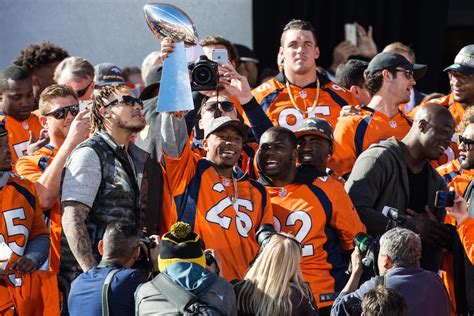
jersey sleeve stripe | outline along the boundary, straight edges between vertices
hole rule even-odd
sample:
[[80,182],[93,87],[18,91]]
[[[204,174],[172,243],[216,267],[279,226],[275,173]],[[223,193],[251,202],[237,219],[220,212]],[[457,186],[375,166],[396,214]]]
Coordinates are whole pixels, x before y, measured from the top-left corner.
[[260,103],[261,106],[264,112],[266,112],[270,106],[274,101],[278,95],[282,90],[277,89],[275,90],[265,97],[264,97]]
[[197,162],[196,168],[196,172],[183,193],[174,197],[175,202],[177,211],[177,217],[178,221],[183,221],[189,224],[194,231],[195,217],[196,219],[197,203],[201,184],[202,174],[212,165],[206,160],[203,159]]
[[324,87],[320,89],[328,93],[333,100],[342,108],[344,106],[349,104],[349,102],[347,101],[342,97],[334,91],[332,89],[325,87]]
[[344,272],[347,267],[342,255],[339,245],[339,239],[334,229],[330,225],[333,212],[332,202],[322,189],[312,184],[311,183],[308,187],[318,199],[323,207],[324,212],[326,216],[326,219],[324,231],[326,236],[326,242],[322,245],[327,254],[327,261],[332,267],[330,274],[334,280],[334,287],[336,291],[342,290],[347,280],[347,277]]
[[[264,213],[266,208],[267,196],[267,192],[263,185],[262,185],[256,181],[249,179],[250,184],[258,190],[260,191],[262,203],[261,214],[261,219],[262,220],[264,216]],[[261,224],[261,220],[258,224],[259,225],[255,225],[255,231],[258,231],[259,227],[260,229]]]
[[25,188],[22,186],[14,182],[8,182],[7,185],[10,185],[14,187],[19,193],[23,195],[33,209],[35,209],[36,205],[36,199],[34,195]]
[[360,157],[359,156],[363,151],[363,143],[368,126],[369,123],[373,116],[374,115],[370,115],[359,122],[354,137],[354,141],[356,153],[356,157]]

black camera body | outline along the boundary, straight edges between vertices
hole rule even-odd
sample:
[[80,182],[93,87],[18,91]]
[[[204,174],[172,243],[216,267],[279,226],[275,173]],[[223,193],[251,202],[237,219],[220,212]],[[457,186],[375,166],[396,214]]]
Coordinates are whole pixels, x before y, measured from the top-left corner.
[[141,269],[148,272],[152,272],[153,270],[153,265],[151,261],[151,249],[155,248],[156,246],[156,242],[145,235],[141,235],[139,239],[139,241],[143,243],[146,246],[147,250],[145,254],[142,250],[139,257],[135,262],[133,266],[134,269]]
[[354,247],[358,248],[361,253],[365,255],[362,260],[363,266],[368,269],[372,269],[378,275],[378,270],[377,261],[379,249],[379,244],[378,240],[364,233],[360,232],[356,234],[353,240]]
[[191,85],[192,91],[199,91],[214,90],[218,89],[219,78],[218,71],[218,63],[208,59],[205,55],[201,55],[198,60],[189,66],[191,73]]

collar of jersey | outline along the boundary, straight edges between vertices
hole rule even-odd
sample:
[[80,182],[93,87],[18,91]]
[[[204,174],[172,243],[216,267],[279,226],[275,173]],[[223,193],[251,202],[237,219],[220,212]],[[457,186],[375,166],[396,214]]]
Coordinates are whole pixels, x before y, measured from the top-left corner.
[[[329,79],[325,76],[319,72],[318,71],[318,75],[320,82],[320,87],[322,87],[326,85],[329,81]],[[281,72],[275,76],[275,79],[284,85],[285,85],[287,80],[283,72]],[[316,80],[315,82],[309,84],[303,87],[300,87],[301,89],[310,88],[316,88],[317,86]],[[288,82],[292,85],[296,87],[299,87],[295,85],[290,82]]]
[[8,181],[11,175],[11,172],[9,171],[2,171],[4,172],[0,172],[0,189],[2,189]]
[[[317,178],[323,176],[328,176],[328,174],[324,171],[319,170],[311,166],[300,164],[297,168],[296,175],[292,183],[299,184],[311,184]],[[260,171],[259,172],[259,177],[258,182],[265,186],[274,186],[272,180]]]

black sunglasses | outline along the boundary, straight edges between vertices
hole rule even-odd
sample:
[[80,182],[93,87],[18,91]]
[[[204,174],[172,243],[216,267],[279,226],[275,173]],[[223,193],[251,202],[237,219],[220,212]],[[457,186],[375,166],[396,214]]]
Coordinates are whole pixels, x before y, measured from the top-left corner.
[[459,143],[463,143],[464,145],[469,146],[474,145],[474,140],[468,139],[461,136],[457,136],[459,137]]
[[95,81],[91,80],[88,85],[84,88],[80,90],[76,90],[77,97],[80,98],[84,96],[91,85],[91,84]]
[[123,103],[128,106],[134,106],[135,103],[139,104],[143,109],[143,102],[141,99],[133,97],[128,95],[123,95],[125,96],[122,96],[118,99],[114,99],[104,106],[106,107],[116,105],[119,103]]
[[44,114],[44,116],[54,116],[55,119],[63,119],[67,117],[68,113],[71,113],[72,116],[76,116],[78,114],[79,110],[79,106],[78,104],[75,104],[60,108]]
[[219,103],[220,105],[220,109],[221,109],[225,112],[229,112],[233,111],[235,107],[234,103],[233,103],[229,101],[221,101],[217,102],[214,101],[210,102],[206,102],[204,106],[206,111],[210,111],[213,112],[219,109]]
[[404,73],[406,78],[409,79],[413,79],[414,73],[415,72],[411,69],[396,69],[396,72],[402,72]]

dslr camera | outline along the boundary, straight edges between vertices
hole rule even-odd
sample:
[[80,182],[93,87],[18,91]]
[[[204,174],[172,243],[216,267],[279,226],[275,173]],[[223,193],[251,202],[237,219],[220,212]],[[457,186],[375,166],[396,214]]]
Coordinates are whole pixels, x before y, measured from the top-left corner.
[[148,272],[152,272],[153,270],[153,265],[151,259],[151,249],[155,248],[156,246],[156,242],[147,236],[143,234],[142,234],[139,240],[141,242],[145,245],[147,250],[145,254],[142,250],[139,257],[135,262],[132,268],[145,270]]
[[378,238],[376,239],[364,233],[360,232],[356,234],[353,240],[354,247],[358,248],[361,253],[364,254],[362,261],[363,266],[368,269],[372,269],[378,275],[377,258],[378,258],[379,246]]
[[205,55],[201,55],[198,60],[189,66],[189,70],[191,71],[191,85],[192,91],[197,91],[214,90],[218,89],[219,78],[218,71],[218,63],[208,59]]

